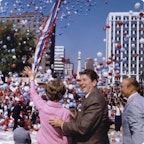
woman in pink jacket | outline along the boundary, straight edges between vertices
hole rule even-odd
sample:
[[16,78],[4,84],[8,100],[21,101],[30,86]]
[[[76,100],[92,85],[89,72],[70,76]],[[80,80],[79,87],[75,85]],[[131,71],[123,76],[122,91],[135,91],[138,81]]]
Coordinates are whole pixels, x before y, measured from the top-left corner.
[[63,106],[59,103],[59,99],[60,101],[65,92],[65,87],[63,83],[59,79],[55,79],[51,80],[48,84],[45,85],[45,90],[48,100],[48,101],[43,100],[38,94],[35,89],[34,76],[34,74],[30,67],[25,67],[24,69],[24,73],[28,75],[30,80],[30,96],[32,99],[36,108],[39,112],[40,119],[40,123],[41,125],[36,137],[37,140],[39,144],[70,144],[71,142],[69,137],[64,136],[62,130],[59,128],[54,127],[49,124],[49,119],[55,116],[59,116],[60,117],[65,121],[70,121],[70,112],[68,109],[61,107]]

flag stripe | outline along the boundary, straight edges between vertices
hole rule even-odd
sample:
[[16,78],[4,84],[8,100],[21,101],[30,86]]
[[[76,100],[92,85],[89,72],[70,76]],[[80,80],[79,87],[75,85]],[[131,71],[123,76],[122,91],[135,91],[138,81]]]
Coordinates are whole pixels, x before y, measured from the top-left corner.
[[50,37],[52,33],[56,20],[58,13],[59,7],[60,9],[61,1],[63,0],[57,0],[54,4],[51,10],[47,21],[42,32],[42,35],[40,37],[36,47],[34,60],[33,69],[34,72],[37,73],[42,57],[45,51],[50,39]]

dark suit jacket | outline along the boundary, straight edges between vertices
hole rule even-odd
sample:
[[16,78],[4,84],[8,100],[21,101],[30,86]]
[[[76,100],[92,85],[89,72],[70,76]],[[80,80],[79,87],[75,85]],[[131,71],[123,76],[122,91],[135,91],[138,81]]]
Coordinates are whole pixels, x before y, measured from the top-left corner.
[[20,104],[17,104],[14,106],[13,113],[12,117],[16,119],[20,118],[21,107]]
[[76,118],[74,122],[69,122],[71,123],[65,122],[63,125],[63,130],[64,134],[69,135],[73,137],[73,144],[109,144],[109,141],[107,133],[109,128],[108,115],[108,109],[107,104],[104,98],[105,97],[102,97],[97,88],[93,88],[93,89],[89,96],[85,100],[82,105],[81,110],[80,112],[79,110]]

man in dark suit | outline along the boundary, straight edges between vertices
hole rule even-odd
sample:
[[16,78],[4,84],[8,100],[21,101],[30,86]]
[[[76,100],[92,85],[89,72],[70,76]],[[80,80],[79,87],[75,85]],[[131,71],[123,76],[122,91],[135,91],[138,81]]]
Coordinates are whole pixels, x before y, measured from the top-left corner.
[[123,144],[143,144],[144,142],[144,97],[143,97],[138,93],[139,87],[139,83],[135,80],[137,79],[131,78],[126,78],[128,79],[124,79],[121,84],[121,92],[123,96],[127,98],[127,103],[125,106],[122,116],[123,135]]
[[15,130],[17,126],[17,122],[20,117],[21,119],[20,114],[21,110],[21,106],[19,98],[17,98],[15,102],[15,106],[14,107],[12,116],[14,119],[14,123],[13,130]]
[[49,123],[54,126],[63,128],[62,129],[64,134],[67,135],[71,136],[73,140],[73,144],[109,144],[109,140],[107,135],[109,128],[108,109],[107,104],[105,100],[101,95],[98,90],[96,86],[98,80],[98,76],[95,71],[89,69],[83,70],[85,71],[80,72],[80,86],[82,91],[85,95],[85,99],[80,110],[78,111],[74,121],[70,122],[65,122],[58,117],[49,120]]

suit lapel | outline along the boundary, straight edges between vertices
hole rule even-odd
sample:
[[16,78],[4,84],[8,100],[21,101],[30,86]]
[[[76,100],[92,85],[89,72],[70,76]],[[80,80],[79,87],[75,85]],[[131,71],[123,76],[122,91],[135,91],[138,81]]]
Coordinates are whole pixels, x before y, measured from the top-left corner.
[[130,98],[127,102],[126,107],[125,105],[124,112],[126,110],[129,104],[133,101],[135,96],[136,96],[136,94]]

